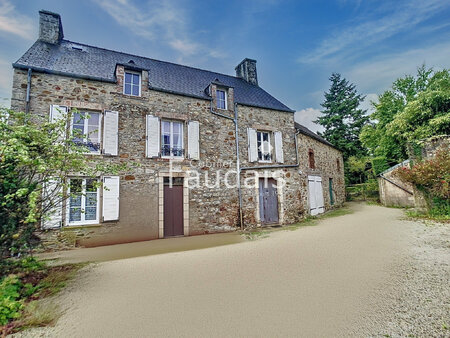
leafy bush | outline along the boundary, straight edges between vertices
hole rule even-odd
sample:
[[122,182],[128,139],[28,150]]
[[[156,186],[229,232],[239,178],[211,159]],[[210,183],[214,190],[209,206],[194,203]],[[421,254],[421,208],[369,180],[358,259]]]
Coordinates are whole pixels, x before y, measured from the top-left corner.
[[430,213],[442,215],[450,215],[450,208],[449,204],[450,196],[450,150],[448,145],[440,148],[436,153],[434,158],[422,161],[417,163],[411,168],[402,167],[396,170],[394,174],[403,180],[414,184],[419,190],[423,192],[428,204]]
[[23,301],[21,299],[20,291],[22,284],[19,279],[17,275],[9,275],[2,280],[0,284],[0,325],[6,325],[10,320],[19,318],[24,305]]
[[[54,122],[48,122],[48,118],[43,118],[36,114],[29,115],[9,110],[0,107],[0,259],[21,254],[28,254],[39,242],[39,238],[33,235],[43,219],[47,218],[49,213],[65,199],[70,196],[64,195],[60,191],[66,191],[68,183],[66,177],[71,173],[75,172],[82,176],[95,177],[103,173],[113,174],[125,169],[127,165],[116,165],[98,161],[84,154],[86,150],[85,146],[76,142],[76,135],[69,135],[67,126],[70,119],[71,113],[64,115],[60,121]],[[43,188],[50,184],[55,187],[48,192],[44,200],[42,194]]]

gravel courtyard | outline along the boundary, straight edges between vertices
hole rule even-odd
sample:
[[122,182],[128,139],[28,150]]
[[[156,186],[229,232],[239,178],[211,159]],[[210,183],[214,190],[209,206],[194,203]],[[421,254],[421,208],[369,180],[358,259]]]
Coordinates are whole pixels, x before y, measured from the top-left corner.
[[20,336],[83,337],[164,336],[206,337],[217,336],[297,336],[316,337],[345,336],[384,337],[429,336],[450,337],[450,225],[405,220],[402,210],[352,203],[353,214],[320,220],[316,226],[301,227],[293,231],[278,231],[258,240],[188,251],[176,252],[97,263],[86,268],[57,299],[64,312],[54,327],[41,328],[23,332]]

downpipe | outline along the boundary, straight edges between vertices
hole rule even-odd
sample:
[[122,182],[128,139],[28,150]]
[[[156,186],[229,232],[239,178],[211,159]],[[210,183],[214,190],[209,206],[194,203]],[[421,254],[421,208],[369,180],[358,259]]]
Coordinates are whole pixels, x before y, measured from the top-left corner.
[[236,150],[236,161],[237,183],[238,193],[239,209],[239,213],[240,227],[242,231],[244,228],[242,208],[243,203],[242,201],[241,178],[240,160],[239,149],[239,144],[238,121],[238,114],[237,103],[234,104],[234,118],[214,111],[213,106],[213,99],[211,99],[210,104],[210,112],[213,114],[226,119],[232,120],[235,126]]
[[30,99],[31,87],[31,83],[32,69],[30,68],[28,68],[27,81],[26,101],[25,111],[27,119],[28,117],[28,116],[30,108]]

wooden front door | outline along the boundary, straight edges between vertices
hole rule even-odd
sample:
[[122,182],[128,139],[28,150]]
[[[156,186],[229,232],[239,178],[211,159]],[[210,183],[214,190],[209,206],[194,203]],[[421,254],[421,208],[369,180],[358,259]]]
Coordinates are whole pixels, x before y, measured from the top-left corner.
[[272,178],[268,179],[263,179],[263,178],[259,180],[259,199],[260,215],[261,223],[266,224],[275,224],[279,223],[278,208],[278,201],[276,181]]
[[182,180],[177,181],[177,180],[172,181],[172,185],[170,185],[170,179],[165,177],[164,186],[164,237],[179,236],[184,235],[183,212],[183,189]]

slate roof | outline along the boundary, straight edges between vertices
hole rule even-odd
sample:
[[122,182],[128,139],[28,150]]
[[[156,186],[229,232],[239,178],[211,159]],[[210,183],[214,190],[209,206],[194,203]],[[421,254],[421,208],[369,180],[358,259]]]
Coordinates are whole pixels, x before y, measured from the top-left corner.
[[[172,63],[105,49],[65,40],[61,40],[60,44],[54,45],[38,40],[32,46],[12,67],[26,69],[30,68],[36,71],[108,82],[116,82],[115,71],[117,64],[128,65],[137,69],[149,70],[149,88],[156,90],[204,99],[210,99],[205,90],[210,83],[217,80],[227,86],[234,88],[234,96],[235,102],[244,105],[290,112],[295,112],[276,99],[261,88],[236,77]],[[134,64],[129,64],[130,60],[134,60]]]
[[332,147],[338,150],[340,150],[338,148],[328,141],[324,139],[324,138],[313,132],[304,126],[296,122],[295,121],[295,126],[296,130],[303,134],[312,138],[322,143]]

